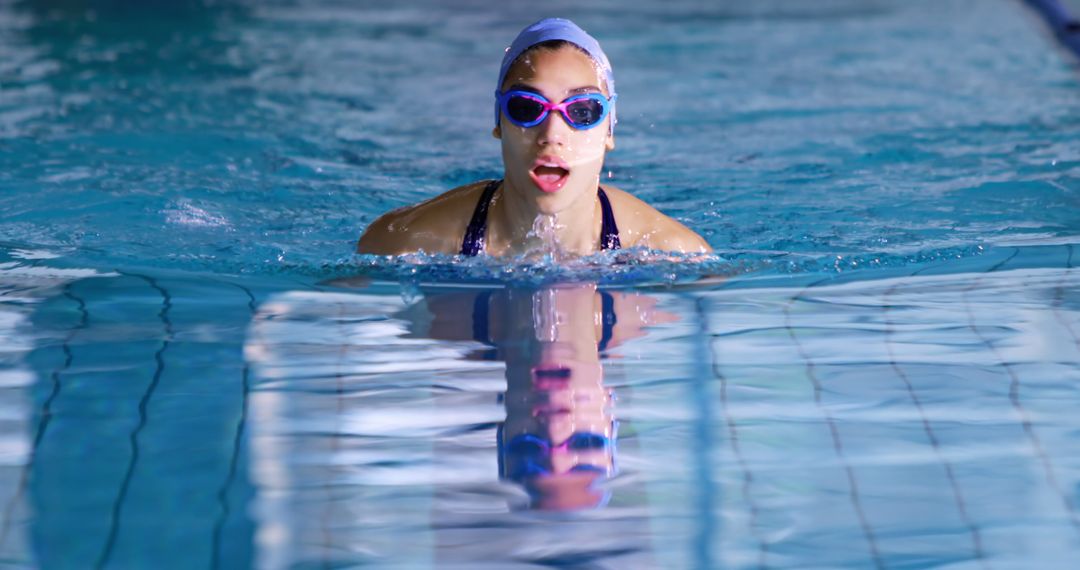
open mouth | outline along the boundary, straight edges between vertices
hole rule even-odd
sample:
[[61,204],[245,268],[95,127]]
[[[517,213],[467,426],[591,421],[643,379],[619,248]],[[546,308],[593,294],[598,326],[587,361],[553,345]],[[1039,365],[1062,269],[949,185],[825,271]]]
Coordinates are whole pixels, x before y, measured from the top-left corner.
[[564,185],[569,175],[569,170],[564,162],[560,159],[552,157],[540,157],[535,162],[533,167],[530,171],[530,176],[533,182],[541,191],[549,193],[557,191]]
[[562,418],[570,416],[572,412],[571,409],[564,406],[546,405],[533,407],[532,414],[534,418],[541,418],[549,421],[555,418]]
[[559,366],[561,367],[541,368],[534,369],[534,376],[538,379],[542,378],[549,379],[565,379],[571,377],[571,372],[569,368]]
[[563,388],[569,383],[572,373],[568,367],[560,366],[547,366],[543,367],[537,367],[532,370],[534,388],[541,391],[548,390],[555,390]]

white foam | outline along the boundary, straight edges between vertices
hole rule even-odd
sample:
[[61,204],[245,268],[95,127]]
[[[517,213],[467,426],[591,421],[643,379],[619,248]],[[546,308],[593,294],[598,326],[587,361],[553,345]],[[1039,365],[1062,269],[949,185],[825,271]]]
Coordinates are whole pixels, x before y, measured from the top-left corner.
[[171,209],[164,210],[163,212],[166,216],[166,220],[172,224],[201,227],[231,227],[229,220],[223,216],[211,213],[185,200],[176,203],[176,207]]

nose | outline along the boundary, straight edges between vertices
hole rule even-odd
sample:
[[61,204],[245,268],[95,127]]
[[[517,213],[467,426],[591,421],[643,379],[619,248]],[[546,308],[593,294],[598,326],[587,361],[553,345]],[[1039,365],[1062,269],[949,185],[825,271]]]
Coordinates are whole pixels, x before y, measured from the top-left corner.
[[551,414],[542,414],[537,417],[537,433],[556,445],[567,440],[574,433],[575,427],[575,422],[571,413],[563,411]]
[[569,472],[577,463],[577,453],[571,450],[557,449],[552,451],[550,459],[550,468],[552,473],[560,474]]
[[542,146],[554,145],[561,146],[567,143],[569,134],[573,130],[566,121],[562,114],[555,110],[551,110],[543,122],[536,126],[539,131],[537,142]]

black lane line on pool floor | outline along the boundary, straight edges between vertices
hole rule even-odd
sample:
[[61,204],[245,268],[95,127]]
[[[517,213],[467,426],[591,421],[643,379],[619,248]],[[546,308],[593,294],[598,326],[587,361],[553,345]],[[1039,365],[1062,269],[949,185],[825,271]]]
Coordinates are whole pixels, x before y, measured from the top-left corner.
[[[224,527],[232,512],[229,503],[229,493],[235,481],[245,434],[249,409],[250,383],[250,366],[246,358],[243,358],[244,363],[241,376],[242,388],[240,417],[237,421],[233,441],[233,447],[229,467],[226,478],[219,489],[217,496],[220,508],[219,514],[213,528],[211,557],[211,570],[218,570],[221,566],[221,550]],[[247,307],[253,320],[257,312],[256,298],[250,289],[237,283],[229,283],[244,292],[248,299]],[[243,354],[243,340],[240,349]]]
[[720,396],[721,410],[728,430],[730,446],[742,473],[743,483],[741,490],[743,498],[749,509],[749,531],[758,544],[758,568],[767,568],[768,544],[759,527],[760,508],[753,497],[752,490],[754,475],[742,452],[737,423],[730,411],[728,393],[729,380],[720,368],[719,359],[714,342],[715,337],[711,331],[708,318],[710,313],[705,304],[705,298],[698,298],[696,306],[701,324],[701,335],[706,339],[709,359],[713,376],[720,382]]
[[[695,454],[695,470],[698,475],[698,488],[697,499],[694,503],[698,510],[698,527],[694,542],[698,568],[708,569],[716,566],[714,553],[712,548],[717,525],[714,507],[717,494],[712,473],[712,457],[713,443],[711,433],[712,413],[705,375],[701,373],[695,373],[690,383],[691,395],[696,405],[697,417],[695,424],[694,435],[700,451]],[[694,356],[694,361],[700,363],[711,357],[710,342],[703,297],[695,300],[694,306],[698,319],[698,335],[697,352]]]
[[1074,248],[1072,244],[1068,244],[1067,249],[1068,253],[1066,265],[1066,269],[1063,273],[1055,290],[1054,301],[1051,306],[1055,318],[1069,334],[1077,348],[1080,352],[1080,338],[1072,326],[1065,317],[1061,309],[1064,304],[1065,284],[1072,272],[1073,267],[1073,258]]
[[51,391],[42,405],[40,418],[37,425],[28,460],[23,466],[15,492],[4,509],[3,521],[0,527],[0,545],[4,544],[11,527],[15,505],[20,501],[25,492],[35,457],[52,418],[52,405],[61,393],[62,387],[61,376],[69,370],[73,361],[73,355],[70,344],[78,333],[87,328],[89,321],[89,314],[84,300],[74,294],[71,290],[73,283],[67,283],[62,290],[62,295],[76,303],[80,314],[79,322],[69,330],[61,345],[64,356],[64,363],[50,375]]
[[1003,370],[1010,380],[1009,393],[1009,400],[1022,425],[1033,451],[1042,464],[1047,482],[1051,489],[1059,497],[1071,523],[1076,530],[1080,532],[1080,519],[1069,497],[1062,489],[1055,474],[1053,463],[1047,454],[1026,410],[1019,398],[1020,380],[1012,365],[1006,361],[991,340],[980,332],[972,310],[968,294],[978,287],[985,275],[997,271],[1018,255],[1021,248],[1014,248],[1014,253],[973,280],[972,284],[963,290],[961,295],[965,311],[968,317],[968,326],[974,334],[996,358],[995,366]]
[[1061,45],[1073,53],[1076,57],[1080,58],[1080,20],[1073,16],[1065,6],[1058,0],[1025,0],[1046,22]]
[[173,335],[173,327],[168,315],[172,306],[170,294],[151,277],[115,271],[121,275],[134,277],[144,280],[162,296],[162,307],[158,315],[164,327],[164,335],[161,345],[155,354],[156,368],[151,380],[138,405],[139,421],[129,436],[131,448],[131,457],[111,513],[109,532],[101,553],[93,568],[100,570],[107,564],[114,548],[119,533],[122,509],[140,457],[139,448],[139,436],[148,422],[147,409],[164,373],[165,367],[164,355],[170,346]]
[[812,383],[815,404],[825,420],[831,436],[835,453],[845,472],[849,486],[849,494],[852,505],[865,538],[872,559],[876,568],[884,569],[885,565],[880,553],[876,537],[863,508],[857,479],[853,468],[845,456],[841,437],[834,417],[824,404],[821,396],[823,389],[816,372],[816,365],[806,352],[791,323],[791,306],[813,287],[832,279],[828,277],[809,284],[790,299],[783,309],[785,317],[784,327],[805,364],[807,379]]
[[[885,344],[889,363],[896,375],[902,382],[913,405],[917,411],[927,438],[939,463],[942,467],[951,489],[958,513],[971,536],[973,552],[983,568],[989,568],[984,549],[980,530],[970,517],[966,507],[966,503],[951,463],[943,454],[939,439],[926,413],[924,406],[908,376],[897,361],[893,346],[894,342],[892,336],[895,331],[894,323],[889,316],[892,297],[902,283],[898,282],[884,292],[882,299],[882,307],[885,337]],[[909,277],[914,277],[931,268],[928,266],[912,273]]]

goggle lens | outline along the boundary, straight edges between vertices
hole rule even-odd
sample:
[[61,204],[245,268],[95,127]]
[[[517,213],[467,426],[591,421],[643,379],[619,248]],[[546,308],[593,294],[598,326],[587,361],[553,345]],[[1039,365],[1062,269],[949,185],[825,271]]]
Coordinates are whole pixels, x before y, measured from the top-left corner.
[[569,118],[569,122],[574,125],[587,126],[592,125],[600,121],[603,114],[603,105],[597,99],[582,99],[573,102],[566,106],[565,114]]
[[609,439],[601,434],[586,432],[573,433],[566,443],[568,448],[576,451],[603,450],[607,448],[609,443]]
[[545,441],[537,437],[530,434],[522,434],[512,439],[507,446],[508,453],[525,457],[536,457],[544,455],[549,452],[550,448],[549,444]]
[[509,98],[506,105],[506,115],[513,121],[517,123],[532,123],[536,121],[546,112],[543,103],[536,99],[522,95],[516,95]]

